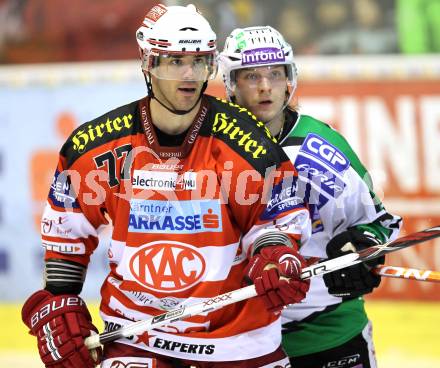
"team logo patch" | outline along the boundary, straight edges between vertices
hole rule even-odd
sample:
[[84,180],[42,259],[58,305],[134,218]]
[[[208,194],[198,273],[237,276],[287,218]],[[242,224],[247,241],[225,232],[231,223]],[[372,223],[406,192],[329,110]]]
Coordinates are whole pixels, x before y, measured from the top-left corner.
[[157,241],[145,245],[132,255],[129,261],[129,269],[135,280],[140,284],[150,289],[160,292],[176,292],[188,289],[201,281],[206,269],[206,262],[203,256],[196,247],[189,244],[172,241]]
[[179,234],[209,232],[222,232],[222,220],[220,202],[216,200],[161,201],[133,199],[130,202],[130,211],[128,232],[151,233],[170,233]]
[[306,138],[300,149],[301,153],[307,154],[317,159],[327,167],[333,170],[337,173],[343,173],[350,166],[350,162],[348,158],[339,150],[333,145],[327,141],[323,138],[313,133],[309,133]]

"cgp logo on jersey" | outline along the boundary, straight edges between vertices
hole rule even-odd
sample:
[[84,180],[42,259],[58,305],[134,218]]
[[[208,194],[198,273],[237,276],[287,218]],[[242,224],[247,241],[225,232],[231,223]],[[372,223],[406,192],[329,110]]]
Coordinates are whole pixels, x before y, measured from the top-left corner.
[[337,173],[343,173],[350,166],[350,162],[346,156],[339,150],[333,145],[327,141],[323,138],[313,133],[309,133],[306,138],[300,149],[301,153],[310,155],[319,160],[324,164]]
[[196,190],[196,185],[197,173],[193,172],[186,172],[182,174],[178,174],[177,172],[152,171],[138,170],[134,170],[132,182],[133,188],[147,190],[173,191],[177,190]]
[[222,232],[222,222],[221,209],[219,200],[197,200],[175,201],[166,201],[131,199],[128,231],[142,233],[163,233],[182,234],[206,232]]
[[205,260],[197,248],[189,244],[173,241],[157,241],[146,244],[132,255],[129,261],[129,269],[135,280],[143,286],[159,292],[177,292],[185,290],[197,284],[202,278],[205,272],[206,266]]

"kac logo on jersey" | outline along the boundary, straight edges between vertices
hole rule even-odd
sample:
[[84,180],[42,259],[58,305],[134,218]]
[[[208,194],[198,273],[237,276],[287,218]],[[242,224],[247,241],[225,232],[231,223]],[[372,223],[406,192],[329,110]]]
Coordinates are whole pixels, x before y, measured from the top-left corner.
[[350,162],[346,156],[339,150],[333,145],[327,141],[323,138],[313,133],[309,133],[306,138],[300,149],[300,152],[308,154],[316,158],[326,165],[334,170],[338,173],[342,173],[350,166]]
[[143,286],[159,292],[177,292],[185,290],[195,285],[201,281],[206,269],[206,262],[203,256],[196,247],[189,244],[173,241],[156,241],[145,245],[131,256],[129,263],[129,269],[135,280]]

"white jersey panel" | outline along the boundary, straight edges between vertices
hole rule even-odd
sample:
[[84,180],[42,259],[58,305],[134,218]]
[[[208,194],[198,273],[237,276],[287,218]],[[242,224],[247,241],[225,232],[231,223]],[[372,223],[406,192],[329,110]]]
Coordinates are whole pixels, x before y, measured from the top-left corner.
[[[305,258],[317,257],[321,259],[327,258],[326,245],[336,235],[355,225],[369,224],[386,214],[385,210],[375,206],[367,182],[368,178],[363,178],[355,171],[349,158],[337,147],[318,134],[308,133],[302,140],[294,135],[297,140],[291,145],[285,140],[284,150],[297,169],[299,177],[297,187],[299,195],[308,197],[312,221],[312,237],[301,247],[300,252]],[[302,303],[290,306],[282,311],[283,321],[302,320],[313,313],[324,310],[327,306],[340,303],[342,299],[329,294],[322,277],[314,277],[311,281],[310,290]],[[390,239],[397,237],[398,231],[394,231]],[[300,124],[300,120],[295,124]]]

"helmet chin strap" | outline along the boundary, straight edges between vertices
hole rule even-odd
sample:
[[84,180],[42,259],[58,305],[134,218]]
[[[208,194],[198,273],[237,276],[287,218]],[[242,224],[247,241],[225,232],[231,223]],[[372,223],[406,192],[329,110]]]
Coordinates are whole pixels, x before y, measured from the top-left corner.
[[189,109],[187,110],[173,109],[165,105],[165,104],[155,97],[150,79],[151,77],[147,78],[146,74],[144,72],[144,78],[146,82],[149,97],[156,100],[160,105],[172,113],[178,115],[184,115],[192,111],[197,105],[201,99],[203,94],[207,87],[208,83],[209,82],[205,81],[202,87],[201,91],[197,100],[193,106]]

